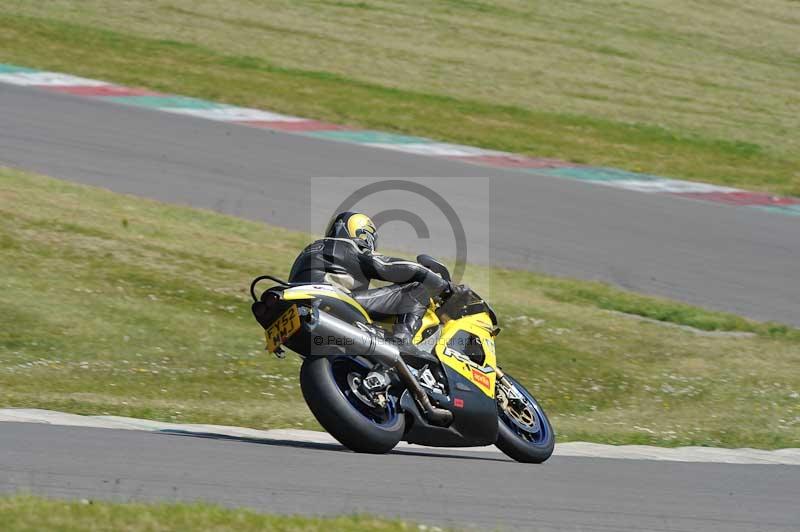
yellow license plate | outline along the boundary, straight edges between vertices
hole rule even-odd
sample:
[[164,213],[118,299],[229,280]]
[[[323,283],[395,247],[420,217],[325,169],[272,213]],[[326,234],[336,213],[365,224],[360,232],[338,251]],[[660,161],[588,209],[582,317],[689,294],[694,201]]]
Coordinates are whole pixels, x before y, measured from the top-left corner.
[[275,353],[279,346],[286,341],[301,328],[301,324],[298,310],[296,305],[292,305],[266,329],[265,333],[267,345],[267,351]]

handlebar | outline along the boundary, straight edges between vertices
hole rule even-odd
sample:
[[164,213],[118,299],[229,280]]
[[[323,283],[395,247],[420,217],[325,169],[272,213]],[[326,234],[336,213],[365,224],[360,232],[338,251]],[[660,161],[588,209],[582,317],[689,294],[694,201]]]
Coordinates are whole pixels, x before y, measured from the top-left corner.
[[440,318],[453,316],[467,304],[473,292],[467,285],[456,285],[440,306],[437,312]]

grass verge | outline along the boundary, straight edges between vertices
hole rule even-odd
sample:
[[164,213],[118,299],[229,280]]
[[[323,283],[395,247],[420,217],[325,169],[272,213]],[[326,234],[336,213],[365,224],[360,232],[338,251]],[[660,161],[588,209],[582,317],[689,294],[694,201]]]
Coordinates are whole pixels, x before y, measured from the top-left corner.
[[[111,414],[173,421],[240,425],[258,428],[297,427],[318,428],[302,399],[297,380],[299,360],[292,355],[282,362],[264,354],[262,332],[249,313],[248,283],[256,274],[285,272],[309,236],[201,210],[172,206],[0,167],[0,406],[51,408],[84,414]],[[581,439],[595,442],[776,448],[800,446],[800,330],[776,324],[763,324],[666,300],[630,294],[601,284],[559,279],[515,270],[478,270],[470,280],[479,292],[491,293],[504,330],[498,338],[498,354],[504,368],[526,384],[548,409],[561,441]],[[643,322],[609,309],[661,320]],[[666,327],[661,322],[688,327]]]
[[[320,3],[290,3],[268,8],[243,0],[219,6],[214,1],[132,2],[110,6],[103,0],[84,2],[49,2],[46,7],[30,2],[6,2],[0,9],[0,61],[60,71],[247,106],[264,108],[347,124],[411,134],[520,153],[800,196],[800,150],[790,132],[800,126],[787,106],[798,100],[796,71],[782,45],[797,33],[773,33],[762,42],[780,41],[752,57],[743,40],[729,44],[728,26],[721,26],[722,35],[692,36],[688,43],[676,38],[686,26],[678,24],[659,37],[643,17],[626,33],[603,18],[613,10],[613,20],[630,12],[606,7],[598,9],[590,25],[606,39],[625,38],[625,51],[613,54],[614,48],[575,43],[566,33],[554,32],[549,26],[567,22],[501,8],[475,12],[471,3],[448,2],[448,8],[426,6],[427,24],[397,36],[391,31],[393,17],[410,24],[412,7],[389,2],[381,9]],[[454,40],[437,49],[414,32],[426,30],[451,35]],[[715,65],[691,65],[701,44]],[[480,54],[448,55],[485,41]],[[343,35],[337,22],[358,25],[359,31]],[[497,40],[489,45],[486,32]],[[307,27],[324,25],[313,33]]]
[[418,527],[397,520],[387,520],[366,516],[318,518],[266,515],[246,510],[232,510],[213,505],[199,503],[185,504],[167,504],[115,503],[94,501],[78,502],[67,502],[29,496],[0,497],[0,511],[4,532],[114,532],[123,530],[129,532],[159,532],[197,530],[213,532],[243,532],[258,531],[309,532],[334,530],[345,532],[359,532],[365,530],[392,532],[414,530]]

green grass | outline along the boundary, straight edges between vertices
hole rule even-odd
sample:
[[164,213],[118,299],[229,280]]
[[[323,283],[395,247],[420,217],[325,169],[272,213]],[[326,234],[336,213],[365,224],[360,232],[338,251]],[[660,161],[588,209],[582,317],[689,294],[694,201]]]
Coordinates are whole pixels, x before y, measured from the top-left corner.
[[95,501],[67,502],[27,496],[0,497],[0,512],[4,532],[159,532],[199,530],[211,532],[251,532],[262,531],[303,532],[327,531],[358,532],[369,530],[392,532],[418,530],[417,526],[399,520],[387,520],[366,516],[356,516],[325,518],[265,515],[246,510],[233,510],[203,503],[181,504],[167,504],[115,503]]
[[[299,359],[291,355],[281,362],[263,352],[263,333],[250,314],[247,290],[250,279],[264,272],[284,274],[310,236],[213,213],[149,201],[0,167],[0,406],[49,408],[84,414],[111,414],[171,421],[240,425],[258,428],[300,427],[319,428],[302,400],[297,381]],[[763,324],[666,300],[627,293],[601,284],[561,279],[519,271],[470,267],[467,279],[480,293],[490,294],[504,328],[497,341],[500,364],[539,397],[551,416],[560,440],[679,445],[751,446],[765,448],[800,447],[800,330],[777,324]]]
[[7,0],[0,7],[0,61],[69,72],[167,91],[349,124],[597,165],[800,196],[800,102],[800,36],[796,6],[789,0],[772,0],[755,5],[720,2],[700,6],[687,0],[636,1],[613,5],[595,0],[550,4],[504,0],[488,2],[350,1],[132,0],[123,3],[104,0],[34,2]]
[[570,280],[538,278],[537,282],[542,288],[546,296],[557,301],[592,305],[598,308],[620,312],[660,321],[682,325],[705,331],[733,331],[757,333],[776,336],[798,333],[785,326],[778,323],[758,324],[736,315],[722,312],[713,312],[693,306],[664,299],[643,296],[632,292],[623,292],[602,283],[583,282],[579,283]]

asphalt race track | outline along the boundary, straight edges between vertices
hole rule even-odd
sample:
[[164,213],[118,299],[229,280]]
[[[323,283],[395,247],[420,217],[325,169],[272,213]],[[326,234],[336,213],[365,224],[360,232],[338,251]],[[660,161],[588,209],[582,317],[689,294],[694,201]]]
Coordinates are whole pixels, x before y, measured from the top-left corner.
[[22,490],[56,497],[148,501],[212,501],[229,506],[244,506],[275,513],[334,514],[361,512],[399,517],[427,524],[472,525],[481,528],[552,530],[755,531],[792,531],[800,529],[800,466],[712,464],[555,457],[542,466],[522,465],[491,454],[398,451],[384,456],[358,455],[332,445],[285,442],[272,444],[236,439],[220,439],[119,430],[68,427],[0,422],[0,493]]
[[[483,255],[498,264],[574,277],[607,281],[631,290],[660,295],[757,318],[800,325],[800,218],[673,197],[613,189],[574,181],[482,167],[451,161],[244,127],[27,88],[0,84],[0,163],[123,192],[206,208],[303,230],[321,230],[309,227],[309,178],[324,176],[402,177],[491,177],[491,194],[455,183],[452,196],[447,198],[461,216],[485,215],[492,220],[488,231],[467,234],[471,247],[490,246]],[[401,248],[412,245],[400,236],[383,245]],[[377,198],[374,209],[387,208]]]

